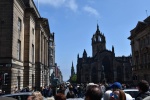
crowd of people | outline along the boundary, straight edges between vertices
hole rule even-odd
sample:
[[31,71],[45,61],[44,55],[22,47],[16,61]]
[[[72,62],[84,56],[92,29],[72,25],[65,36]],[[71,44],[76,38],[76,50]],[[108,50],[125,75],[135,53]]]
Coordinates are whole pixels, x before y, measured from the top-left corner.
[[[39,91],[38,91],[34,88],[32,91],[32,95],[28,97],[28,100],[43,100],[43,97],[46,97],[47,99],[48,100],[77,100],[74,98],[81,98],[81,100],[133,100],[132,96],[131,95],[124,92],[123,89],[130,88],[136,88],[139,90],[139,94],[135,97],[135,100],[150,100],[150,95],[149,88],[150,88],[149,84],[146,80],[142,80],[136,85],[138,86],[134,87],[127,86],[124,84],[118,83],[120,82],[115,82],[111,84],[107,84],[105,81],[100,84],[89,83],[87,84],[76,84],[78,85],[72,84],[62,84],[55,88],[51,86],[46,86]],[[30,88],[26,88],[21,91],[23,92],[27,92],[29,91],[28,89]]]

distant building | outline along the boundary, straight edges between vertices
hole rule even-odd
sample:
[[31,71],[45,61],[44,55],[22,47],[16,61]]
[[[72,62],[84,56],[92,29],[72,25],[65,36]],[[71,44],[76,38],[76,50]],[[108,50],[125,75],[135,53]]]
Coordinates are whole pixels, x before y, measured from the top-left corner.
[[133,75],[132,77],[135,83],[137,83],[137,81],[144,79],[148,81],[150,84],[150,16],[148,17],[143,21],[139,21],[137,24],[135,28],[130,31],[131,34],[129,38],[127,38],[131,40],[132,57],[132,63],[133,71]]
[[108,82],[112,82],[116,81],[123,82],[129,82],[132,80],[131,75],[132,75],[131,60],[131,56],[125,57],[126,56],[119,57],[115,57],[115,53],[113,45],[112,47],[112,51],[106,49],[106,40],[104,34],[101,33],[99,29],[99,27],[97,24],[97,29],[95,33],[92,38],[92,57],[88,57],[87,54],[86,50],[85,49],[81,58],[80,58],[78,53],[77,62],[77,82],[80,83],[87,83],[91,82],[98,83],[104,81],[102,80],[106,80]]
[[7,79],[3,78],[3,83],[0,87],[0,88],[7,93],[13,92],[13,91],[16,86],[19,90],[23,88],[29,86],[27,87],[31,88],[36,86],[39,90],[41,86],[48,85],[49,83],[49,62],[48,58],[49,50],[48,52],[49,44],[50,31],[49,26],[48,19],[44,18],[41,18],[41,17],[33,1],[34,0],[2,0],[0,3],[0,74],[1,72],[4,76],[8,74]]
[[76,81],[77,75],[76,75],[73,63],[72,61],[71,71],[71,75],[69,79],[70,82],[72,83],[76,83]]
[[[50,74],[50,78],[51,78],[52,73],[55,71],[55,64],[56,66],[55,61],[55,34],[53,33],[50,34],[49,47],[49,64]],[[51,79],[50,79],[50,83],[51,83]]]
[[50,41],[49,46],[49,62],[50,76],[50,83],[53,84],[52,80],[53,82],[55,78],[56,79],[60,82],[64,81],[63,80],[63,77],[61,72],[59,66],[58,67],[56,62],[55,64],[55,33],[54,32],[50,34],[50,39],[49,43]]

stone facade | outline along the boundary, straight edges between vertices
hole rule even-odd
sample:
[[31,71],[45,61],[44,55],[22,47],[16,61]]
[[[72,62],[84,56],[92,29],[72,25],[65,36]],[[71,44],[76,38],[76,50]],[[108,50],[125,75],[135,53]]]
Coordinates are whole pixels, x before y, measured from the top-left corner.
[[1,86],[2,90],[7,92],[6,93],[14,92],[13,91],[15,86],[19,89],[29,86],[29,88],[31,88],[35,86],[39,89],[43,86],[47,84],[48,86],[49,82],[49,55],[48,57],[49,51],[49,44],[50,32],[48,20],[45,18],[41,18],[41,17],[33,1],[34,0],[2,0],[0,3],[0,56],[0,72],[4,74],[7,73],[9,75],[7,84],[2,84]]
[[91,82],[96,83],[103,82],[101,81],[105,80],[108,82],[112,82],[116,81],[123,82],[130,82],[132,78],[130,76],[132,75],[131,60],[131,56],[125,57],[126,56],[119,57],[115,57],[115,53],[113,45],[112,47],[112,51],[106,49],[106,42],[104,34],[101,33],[99,29],[99,27],[97,24],[97,29],[95,33],[92,38],[92,57],[88,57],[86,51],[87,50],[84,50],[83,55],[80,59],[79,55],[78,54],[77,61],[77,82],[80,83],[87,83]]
[[132,61],[133,73],[133,79],[135,84],[140,80],[145,79],[143,80],[147,80],[150,84],[150,17],[148,17],[143,21],[139,21],[136,26],[135,28],[130,31],[131,34],[129,38],[127,38],[131,40],[132,57]]
[[50,68],[52,72],[51,71],[51,75],[53,71],[53,67],[55,67],[55,34],[53,33],[50,34],[50,38],[49,51],[49,62]]

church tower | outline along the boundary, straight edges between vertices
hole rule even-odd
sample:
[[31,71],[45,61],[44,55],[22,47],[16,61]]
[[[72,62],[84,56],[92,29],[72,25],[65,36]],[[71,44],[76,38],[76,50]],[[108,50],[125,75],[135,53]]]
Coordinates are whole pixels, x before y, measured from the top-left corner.
[[106,42],[104,34],[103,34],[100,32],[98,24],[97,25],[97,29],[95,33],[94,35],[93,33],[92,42],[92,56],[95,56],[96,53],[101,51],[106,50]]
[[72,77],[75,73],[73,63],[72,61],[71,73],[71,75]]

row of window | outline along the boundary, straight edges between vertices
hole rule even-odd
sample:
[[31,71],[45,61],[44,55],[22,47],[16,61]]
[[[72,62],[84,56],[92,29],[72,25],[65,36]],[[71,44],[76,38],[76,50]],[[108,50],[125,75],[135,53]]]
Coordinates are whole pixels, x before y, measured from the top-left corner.
[[[17,59],[20,60],[21,60],[21,42],[22,41],[18,40],[17,49]],[[32,43],[32,62],[34,62],[34,45]]]
[[140,45],[141,48],[146,47],[144,46],[150,45],[150,36],[147,36],[145,37],[139,41]]
[[135,65],[139,65],[140,64],[140,60],[141,60],[141,64],[143,64],[150,63],[150,59],[149,61],[150,57],[150,54],[143,54],[142,56],[141,54],[141,59],[137,56],[135,59]]
[[[18,16],[18,37],[17,50],[17,59],[20,60],[21,60],[21,45],[20,36],[22,28],[22,21]],[[34,62],[34,45],[32,43],[32,62]],[[32,28],[32,33],[34,36],[34,28]]]

